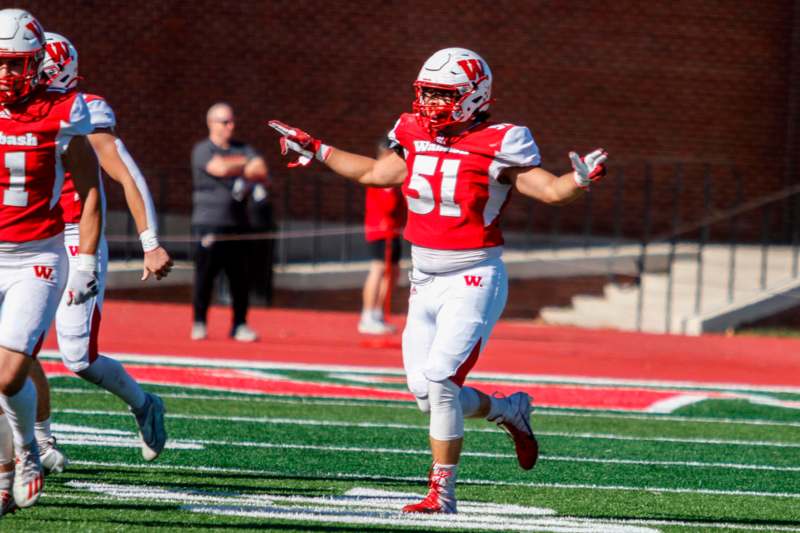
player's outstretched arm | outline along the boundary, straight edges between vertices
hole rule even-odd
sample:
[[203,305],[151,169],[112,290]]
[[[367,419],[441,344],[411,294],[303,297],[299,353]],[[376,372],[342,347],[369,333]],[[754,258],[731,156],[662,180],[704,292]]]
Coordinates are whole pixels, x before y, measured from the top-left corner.
[[99,170],[94,153],[86,138],[80,136],[72,138],[63,158],[66,169],[70,172],[77,192],[80,196],[83,204],[79,226],[79,243],[78,266],[75,272],[70,272],[67,289],[67,305],[79,304],[98,294],[97,276],[97,260],[96,253],[102,229],[102,209],[99,188]]
[[298,154],[298,159],[288,164],[289,167],[306,166],[314,159],[326,164],[331,170],[348,179],[366,185],[385,187],[402,184],[407,171],[405,163],[400,157],[393,153],[383,157],[379,160],[332,147],[321,142],[304,131],[273,119],[268,124],[282,136],[280,141],[282,154],[286,155],[291,151]]
[[[89,140],[99,160],[102,167],[112,179],[123,187],[127,205],[136,225],[144,251],[144,260],[142,280],[147,280],[152,273],[159,280],[164,277],[170,272],[173,262],[166,250],[158,243],[155,224],[155,214],[152,199],[143,176],[139,181],[134,177],[134,173],[141,174],[138,168],[128,154],[115,135],[106,131],[96,132],[89,135]],[[120,144],[130,161],[126,163],[123,159],[120,149]],[[130,164],[135,167],[135,171],[131,172]]]
[[581,196],[588,190],[591,183],[600,179],[606,172],[604,163],[607,159],[607,153],[600,148],[582,158],[574,152],[570,152],[570,159],[573,166],[573,171],[561,176],[557,176],[540,167],[530,167],[526,168],[514,167],[507,169],[504,174],[520,193],[549,204],[558,205],[567,204]]

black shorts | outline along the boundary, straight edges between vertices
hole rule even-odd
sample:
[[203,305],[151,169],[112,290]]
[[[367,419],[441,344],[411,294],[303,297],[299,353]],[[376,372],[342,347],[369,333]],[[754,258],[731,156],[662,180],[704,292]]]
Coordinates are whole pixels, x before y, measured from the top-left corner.
[[[369,257],[373,260],[384,261],[385,259],[385,252],[387,239],[382,239],[368,242]],[[401,253],[401,244],[400,237],[395,237],[391,239],[391,259],[393,264],[397,264],[399,261]]]

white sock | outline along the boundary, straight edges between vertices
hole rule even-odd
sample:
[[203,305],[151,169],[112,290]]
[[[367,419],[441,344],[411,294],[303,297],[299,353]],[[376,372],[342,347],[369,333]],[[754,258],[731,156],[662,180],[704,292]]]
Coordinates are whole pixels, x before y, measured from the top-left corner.
[[4,465],[8,463],[13,462],[15,458],[14,454],[13,439],[13,435],[12,430],[7,418],[4,414],[0,414],[0,465]]
[[45,419],[47,420],[41,421],[37,421],[34,426],[34,431],[35,437],[40,447],[48,441],[52,436],[50,424],[50,418]]
[[16,470],[12,469],[4,472],[0,472],[0,491],[11,491],[13,483],[14,475],[15,471]]
[[140,386],[127,372],[119,362],[106,356],[100,355],[87,369],[77,372],[79,376],[117,396],[134,409],[140,409],[144,404],[146,399],[144,391]]
[[461,390],[459,398],[462,408],[463,415],[465,418],[473,415],[480,409],[480,398],[476,390],[465,385]]
[[13,433],[14,446],[18,450],[31,443],[34,439],[34,430],[37,401],[36,389],[31,380],[27,378],[22,388],[14,396],[8,396],[0,394],[0,405],[5,413]]
[[372,315],[372,319],[377,322],[383,322],[384,320],[383,310],[379,308],[375,309],[373,309],[371,313]]
[[372,309],[366,309],[366,308],[362,310],[360,321],[365,322],[369,322],[373,321],[373,316]]
[[[432,480],[435,481],[440,488],[440,493],[443,499],[455,502],[455,490],[458,467],[458,465],[447,465],[436,463],[434,462],[432,467],[433,473]],[[449,475],[440,475],[444,473]]]
[[492,421],[496,421],[500,417],[504,415],[509,408],[510,404],[507,398],[503,397],[490,396],[490,409],[489,413],[486,418],[487,420]]

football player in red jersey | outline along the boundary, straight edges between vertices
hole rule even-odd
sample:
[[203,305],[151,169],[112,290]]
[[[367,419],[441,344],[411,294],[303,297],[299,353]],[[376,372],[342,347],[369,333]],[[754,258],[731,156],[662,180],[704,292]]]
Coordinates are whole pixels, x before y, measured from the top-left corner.
[[290,150],[300,155],[290,166],[306,165],[314,158],[344,177],[369,186],[401,185],[409,208],[404,237],[412,243],[412,272],[408,315],[403,337],[403,358],[408,385],[422,411],[430,414],[430,444],[434,461],[429,476],[429,493],[421,502],[404,506],[403,512],[426,513],[456,513],[455,482],[464,433],[464,417],[482,417],[497,423],[512,435],[519,463],[525,470],[533,467],[538,457],[538,446],[530,424],[531,398],[521,391],[508,397],[491,396],[463,384],[506,304],[507,276],[501,257],[503,241],[499,221],[512,189],[546,203],[560,205],[580,197],[605,171],[606,154],[601,148],[582,158],[570,152],[573,171],[559,177],[542,168],[539,151],[528,128],[488,120],[493,76],[486,62],[476,53],[459,47],[437,51],[425,62],[414,84],[416,95],[412,113],[401,115],[389,135],[396,152],[377,160],[330,147],[301,130],[273,120],[269,124],[280,133],[283,154]]
[[[92,267],[102,225],[96,159],[86,136],[92,130],[88,107],[80,94],[64,95],[45,92],[39,69],[44,53],[44,33],[40,24],[30,13],[19,9],[5,9],[0,11],[0,402],[13,437],[16,459],[13,475],[13,502],[7,493],[11,472],[0,466],[0,491],[6,511],[14,505],[27,508],[37,501],[43,486],[43,474],[34,433],[36,391],[28,376],[32,361],[54,316],[66,284],[69,304],[79,304],[97,294],[96,273]],[[62,212],[58,200],[66,169],[72,172],[78,194],[86,200],[79,224],[80,241],[79,256],[84,267],[67,280],[68,266],[64,245]],[[8,447],[0,446],[0,453],[6,453]]]
[[[80,305],[67,305],[65,297],[58,307],[55,322],[59,348],[64,365],[84,379],[116,395],[128,405],[138,424],[143,456],[148,461],[154,460],[164,448],[167,436],[165,431],[163,402],[159,396],[145,391],[115,359],[99,354],[97,343],[103,301],[108,260],[108,250],[105,238],[101,236],[97,264],[98,294]],[[94,131],[88,137],[98,156],[101,165],[111,178],[123,187],[128,206],[139,231],[144,254],[143,281],[153,274],[158,279],[168,275],[173,261],[157,240],[155,208],[145,178],[114,131],[116,120],[113,110],[101,96],[84,94]],[[70,41],[60,34],[45,32],[46,50],[42,67],[49,91],[67,94],[78,90],[78,53]],[[31,375],[36,386],[39,399],[35,432],[45,473],[60,473],[68,463],[50,430],[50,398],[48,381],[40,365],[37,361],[33,366]],[[79,246],[78,223],[82,210],[82,199],[75,192],[71,176],[67,175],[60,199],[65,225],[65,245],[72,272],[79,268],[77,252]]]

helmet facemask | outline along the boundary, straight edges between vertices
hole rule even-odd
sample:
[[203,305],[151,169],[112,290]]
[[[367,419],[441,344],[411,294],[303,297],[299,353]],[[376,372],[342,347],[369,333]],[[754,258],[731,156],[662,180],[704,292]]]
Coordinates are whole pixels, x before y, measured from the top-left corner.
[[[413,108],[419,122],[432,133],[457,124],[467,124],[476,120],[482,112],[486,112],[492,103],[491,92],[492,78],[491,71],[485,61],[474,52],[461,48],[447,48],[434,53],[424,64],[414,84],[416,96]],[[439,98],[431,97],[438,92]]]
[[0,77],[0,103],[5,104],[13,103],[29,95],[38,84],[40,80],[39,67],[43,58],[43,49],[31,52],[14,52],[0,51],[0,62],[6,62],[7,66],[5,74]]

